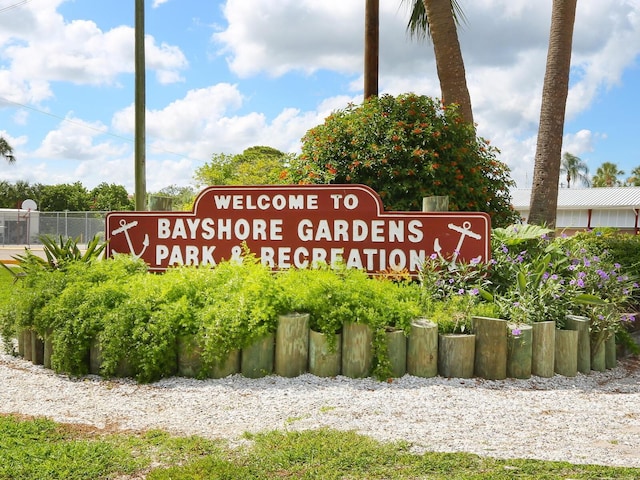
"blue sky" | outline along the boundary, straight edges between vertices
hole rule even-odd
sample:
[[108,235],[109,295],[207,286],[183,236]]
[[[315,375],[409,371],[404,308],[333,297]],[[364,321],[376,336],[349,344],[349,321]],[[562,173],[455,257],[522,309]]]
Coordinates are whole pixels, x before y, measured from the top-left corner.
[[[332,111],[362,99],[363,0],[146,0],[147,119],[147,188],[153,192],[170,185],[193,185],[193,172],[217,153],[238,153],[252,145],[267,145],[289,152],[298,152],[300,138]],[[133,68],[134,0],[0,0],[0,133],[15,147],[16,165],[0,164],[0,180],[50,184],[81,181],[88,189],[102,182],[122,184],[133,193]],[[530,187],[549,30],[551,0],[460,0],[468,21],[459,32],[478,132],[503,151],[499,158],[510,166],[519,187]],[[600,0],[578,2],[572,62],[572,74],[563,149],[585,160],[592,174],[605,161],[616,163],[627,175],[640,164],[638,151],[640,64],[640,0]],[[407,92],[440,96],[431,43],[411,40],[404,31],[409,13],[399,0],[382,0],[381,9],[380,93],[397,94]]]

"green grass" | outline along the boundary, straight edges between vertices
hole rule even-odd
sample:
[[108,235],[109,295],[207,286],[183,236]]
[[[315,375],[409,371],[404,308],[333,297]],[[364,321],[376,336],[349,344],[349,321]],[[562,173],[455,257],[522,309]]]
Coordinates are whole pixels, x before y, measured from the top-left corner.
[[123,434],[105,434],[89,427],[62,425],[43,419],[23,419],[12,415],[0,417],[0,480],[146,478],[150,480],[211,479],[419,479],[632,479],[640,477],[640,469],[619,468],[528,460],[497,460],[469,454],[426,453],[421,455],[412,454],[407,443],[381,443],[352,432],[340,432],[325,429],[302,432],[275,431],[256,435],[245,435],[246,443],[233,448],[222,441],[212,441],[197,437],[175,437],[159,431]]
[[11,295],[13,284],[13,278],[10,273],[0,266],[0,311],[9,300]]

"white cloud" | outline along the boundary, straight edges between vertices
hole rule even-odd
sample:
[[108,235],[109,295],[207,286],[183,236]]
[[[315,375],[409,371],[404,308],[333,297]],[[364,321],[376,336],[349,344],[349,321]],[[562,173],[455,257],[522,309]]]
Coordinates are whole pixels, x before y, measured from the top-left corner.
[[99,122],[90,123],[73,117],[69,114],[56,130],[50,131],[45,137],[41,145],[33,154],[36,157],[67,160],[84,160],[91,159],[102,160],[111,156],[123,154],[124,146],[115,145],[110,141],[95,141],[107,131],[107,127]]
[[[134,29],[129,26],[118,26],[103,32],[94,21],[88,20],[66,21],[57,10],[61,0],[47,2],[33,2],[13,11],[11,15],[0,15],[0,46],[2,50],[0,65],[0,90],[5,98],[18,103],[39,103],[52,97],[51,82],[62,81],[88,85],[114,85],[119,74],[134,72]],[[159,82],[163,84],[182,81],[181,72],[189,66],[186,57],[178,47],[162,43],[158,45],[152,36],[146,36],[146,57],[148,68],[155,71]]]

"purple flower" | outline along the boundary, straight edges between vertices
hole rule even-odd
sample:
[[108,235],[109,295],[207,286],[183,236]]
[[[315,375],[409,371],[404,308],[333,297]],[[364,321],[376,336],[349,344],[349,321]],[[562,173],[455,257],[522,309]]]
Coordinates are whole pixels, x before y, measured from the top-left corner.
[[479,294],[479,292],[478,288],[474,288],[470,290],[469,293],[474,296]]
[[436,253],[432,253],[430,256],[430,259],[433,260],[437,259],[437,255]]
[[516,328],[511,331],[511,334],[516,337],[521,335],[521,330]]

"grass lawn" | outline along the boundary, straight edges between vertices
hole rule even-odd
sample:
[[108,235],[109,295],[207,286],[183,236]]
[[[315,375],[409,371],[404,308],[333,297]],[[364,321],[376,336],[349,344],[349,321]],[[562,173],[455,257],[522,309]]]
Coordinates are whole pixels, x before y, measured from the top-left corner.
[[232,448],[223,441],[212,441],[197,437],[174,437],[160,431],[132,434],[109,434],[84,426],[61,425],[45,419],[27,419],[11,416],[0,416],[0,479],[69,479],[146,478],[150,480],[189,479],[263,479],[284,478],[307,479],[451,479],[637,479],[640,475],[640,469],[617,468],[528,460],[496,460],[469,454],[428,453],[421,455],[411,454],[406,443],[381,443],[351,432],[339,432],[326,429],[302,432],[273,432],[246,436],[246,444]]
[[10,297],[13,285],[13,278],[10,273],[5,269],[0,266],[0,309],[8,302]]

